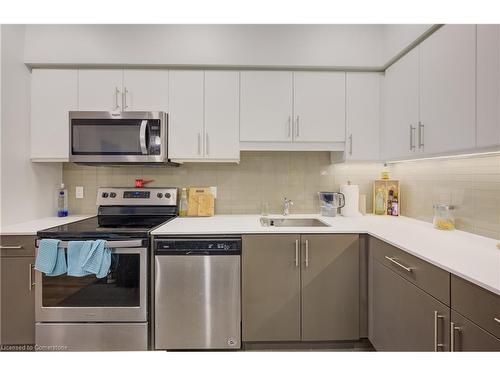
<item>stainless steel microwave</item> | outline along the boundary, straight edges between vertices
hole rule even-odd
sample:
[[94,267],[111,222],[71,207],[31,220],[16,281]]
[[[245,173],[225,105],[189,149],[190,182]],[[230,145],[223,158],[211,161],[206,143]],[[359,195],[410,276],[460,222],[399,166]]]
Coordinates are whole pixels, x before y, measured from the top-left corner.
[[168,163],[167,150],[167,114],[163,112],[136,112],[72,111],[69,114],[70,138],[70,162],[90,164],[97,163],[125,164],[134,163],[146,164],[153,163]]

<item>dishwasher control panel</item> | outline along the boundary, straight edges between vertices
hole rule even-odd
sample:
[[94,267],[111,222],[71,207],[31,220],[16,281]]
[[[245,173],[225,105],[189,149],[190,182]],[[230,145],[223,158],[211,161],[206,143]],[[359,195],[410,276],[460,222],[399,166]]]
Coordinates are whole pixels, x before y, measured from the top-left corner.
[[241,254],[241,238],[237,237],[232,238],[164,238],[155,240],[155,254],[158,255],[236,255]]

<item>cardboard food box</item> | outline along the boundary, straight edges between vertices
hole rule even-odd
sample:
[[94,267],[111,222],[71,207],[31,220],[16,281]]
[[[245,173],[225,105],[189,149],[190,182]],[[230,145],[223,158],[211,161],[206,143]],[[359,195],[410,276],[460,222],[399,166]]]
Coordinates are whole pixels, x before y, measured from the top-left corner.
[[190,187],[188,190],[188,209],[187,216],[213,216],[214,214],[215,198],[211,188],[209,187]]

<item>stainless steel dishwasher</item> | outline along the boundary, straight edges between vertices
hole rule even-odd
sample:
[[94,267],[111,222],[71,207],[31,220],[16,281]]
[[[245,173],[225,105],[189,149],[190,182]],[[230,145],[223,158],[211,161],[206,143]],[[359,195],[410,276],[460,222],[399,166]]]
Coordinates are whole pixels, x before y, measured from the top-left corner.
[[239,349],[241,345],[241,308],[240,277],[241,237],[231,237],[203,238],[197,237],[171,237],[155,239],[155,294],[154,309],[155,349],[179,350],[186,349]]

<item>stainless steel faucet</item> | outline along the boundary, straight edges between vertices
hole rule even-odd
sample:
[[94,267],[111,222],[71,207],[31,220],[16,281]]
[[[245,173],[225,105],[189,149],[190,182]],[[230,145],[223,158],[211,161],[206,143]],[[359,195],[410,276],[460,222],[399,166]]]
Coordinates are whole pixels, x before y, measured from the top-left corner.
[[290,206],[293,205],[293,201],[288,199],[285,196],[284,200],[283,209],[283,215],[285,216],[289,215],[290,211]]

